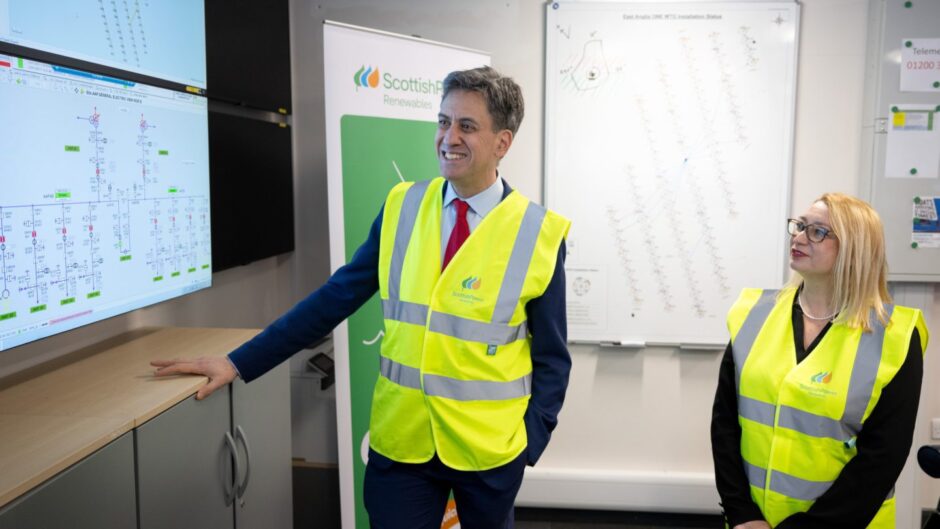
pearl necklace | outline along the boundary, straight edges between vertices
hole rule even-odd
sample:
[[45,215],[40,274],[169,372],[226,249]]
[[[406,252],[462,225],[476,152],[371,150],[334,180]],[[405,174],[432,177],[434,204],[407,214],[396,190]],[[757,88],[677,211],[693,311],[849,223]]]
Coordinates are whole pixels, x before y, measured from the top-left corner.
[[817,317],[810,315],[805,308],[802,303],[802,292],[800,292],[797,300],[800,307],[802,311],[804,316],[812,320],[821,321],[829,321],[838,314],[838,310],[830,315],[822,317]]

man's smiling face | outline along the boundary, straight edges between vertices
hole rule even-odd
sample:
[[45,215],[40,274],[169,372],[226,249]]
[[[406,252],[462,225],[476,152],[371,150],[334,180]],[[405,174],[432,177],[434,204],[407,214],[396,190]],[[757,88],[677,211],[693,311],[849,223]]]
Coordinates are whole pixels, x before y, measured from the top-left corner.
[[459,190],[482,190],[495,180],[497,163],[507,152],[512,136],[509,130],[493,131],[493,121],[482,94],[474,91],[460,90],[453,90],[443,99],[438,119],[438,126],[435,141],[441,174]]

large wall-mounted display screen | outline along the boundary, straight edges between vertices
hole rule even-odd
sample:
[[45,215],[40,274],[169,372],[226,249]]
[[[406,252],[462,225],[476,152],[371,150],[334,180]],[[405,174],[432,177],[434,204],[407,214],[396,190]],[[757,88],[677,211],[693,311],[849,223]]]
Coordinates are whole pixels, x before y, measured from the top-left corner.
[[207,102],[204,97],[14,56],[0,55],[0,112],[4,124],[0,132],[0,351],[9,348],[211,285],[211,260]]
[[0,41],[200,88],[206,88],[205,10],[203,0],[32,0],[0,0]]

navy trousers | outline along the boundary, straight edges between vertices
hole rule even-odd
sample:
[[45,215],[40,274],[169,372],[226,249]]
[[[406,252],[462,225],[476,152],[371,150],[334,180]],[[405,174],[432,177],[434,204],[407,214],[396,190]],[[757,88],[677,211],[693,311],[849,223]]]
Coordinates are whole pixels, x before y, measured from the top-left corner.
[[522,480],[527,459],[525,450],[518,458],[503,466],[485,471],[458,471],[444,465],[436,455],[429,462],[417,464],[399,463],[370,450],[364,481],[364,503],[369,516],[371,529],[440,529],[449,495],[453,491],[461,529],[511,529],[513,525],[513,505]]

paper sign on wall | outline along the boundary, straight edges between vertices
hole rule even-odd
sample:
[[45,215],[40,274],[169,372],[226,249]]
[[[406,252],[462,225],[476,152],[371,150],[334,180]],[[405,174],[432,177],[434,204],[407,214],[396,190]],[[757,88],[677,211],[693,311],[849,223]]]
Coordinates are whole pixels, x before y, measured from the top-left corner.
[[915,197],[913,207],[913,215],[912,248],[940,248],[940,218],[938,218],[938,210],[940,210],[940,197]]
[[885,163],[885,178],[938,178],[940,174],[940,125],[937,105],[911,104],[898,104],[892,106],[889,113],[888,133]]
[[940,39],[906,39],[902,42],[901,51],[900,78],[900,90],[911,92],[940,92]]

